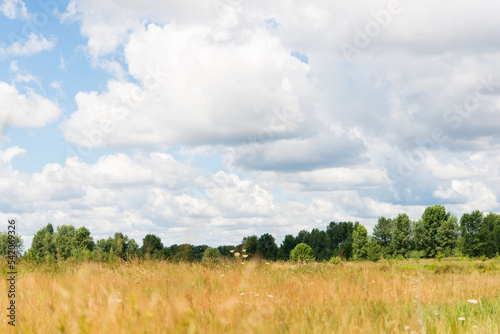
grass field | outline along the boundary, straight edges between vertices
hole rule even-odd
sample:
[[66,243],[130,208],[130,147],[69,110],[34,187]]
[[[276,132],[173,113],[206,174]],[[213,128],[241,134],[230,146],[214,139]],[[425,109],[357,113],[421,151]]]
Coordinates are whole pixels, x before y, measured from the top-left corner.
[[[288,263],[234,262],[214,264],[153,262],[57,264],[47,265],[19,264],[16,286],[17,320],[15,329],[7,324],[6,311],[8,301],[6,292],[0,296],[2,318],[0,332],[33,333],[500,333],[500,260],[464,261],[444,259],[440,262],[432,260],[381,261],[377,263],[365,262],[343,262],[337,265],[322,263],[298,265]],[[3,291],[7,290],[7,279],[2,279]],[[3,277],[7,277],[7,268],[2,268]]]

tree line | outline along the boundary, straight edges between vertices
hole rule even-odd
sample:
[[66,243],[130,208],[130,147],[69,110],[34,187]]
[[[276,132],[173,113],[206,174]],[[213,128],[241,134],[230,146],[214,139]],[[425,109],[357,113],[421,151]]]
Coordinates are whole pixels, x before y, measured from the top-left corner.
[[[200,261],[204,259],[233,258],[237,254],[244,254],[246,258],[258,257],[268,260],[288,260],[292,257],[298,258],[304,251],[306,258],[321,261],[333,259],[377,261],[381,258],[426,258],[459,256],[478,257],[493,257],[500,252],[500,215],[494,213],[484,214],[478,210],[463,214],[460,220],[446,211],[443,205],[428,206],[419,220],[412,221],[405,212],[394,218],[379,217],[372,235],[368,235],[366,228],[358,222],[331,222],[324,231],[316,228],[310,231],[302,230],[295,236],[291,234],[287,234],[279,247],[276,243],[274,237],[268,233],[244,237],[239,245],[225,245],[214,248],[203,245],[196,246],[187,244],[164,246],[160,238],[152,233],[145,236],[141,247],[132,239],[120,232],[115,233],[113,237],[94,241],[87,227],[76,228],[70,225],[58,226],[55,231],[51,223],[41,229],[34,235],[31,247],[24,253],[23,258],[36,261],[91,260],[101,261],[128,260],[136,258],[178,261]],[[0,236],[0,246],[5,252],[3,232]],[[19,239],[18,250],[22,252],[22,240]]]

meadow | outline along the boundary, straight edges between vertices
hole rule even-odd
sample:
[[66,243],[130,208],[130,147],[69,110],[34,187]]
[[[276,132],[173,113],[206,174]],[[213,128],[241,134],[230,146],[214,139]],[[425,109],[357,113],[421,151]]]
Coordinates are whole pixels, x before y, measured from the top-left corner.
[[[19,263],[16,291],[17,316],[15,329],[7,324],[6,311],[8,300],[6,292],[0,294],[1,318],[0,333],[500,333],[500,259],[486,261],[463,259],[421,260],[382,260],[376,263],[360,261],[356,262],[295,264],[286,262],[267,262],[263,261],[208,263],[176,263],[157,261],[136,261],[109,263],[98,262],[37,264],[26,262]],[[2,278],[2,292],[7,290],[7,280]],[[2,276],[7,278],[7,267],[2,268]]]

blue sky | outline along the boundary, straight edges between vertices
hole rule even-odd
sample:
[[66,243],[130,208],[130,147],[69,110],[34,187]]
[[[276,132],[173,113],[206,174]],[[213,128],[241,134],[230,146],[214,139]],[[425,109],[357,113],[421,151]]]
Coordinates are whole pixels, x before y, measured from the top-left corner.
[[499,212],[500,86],[498,3],[490,0],[481,5],[452,1],[361,1],[356,3],[323,1],[273,1],[214,0],[200,3],[193,0],[161,2],[150,0],[141,1],[87,0],[26,2],[21,0],[0,0],[0,122],[4,128],[0,145],[0,219],[18,217],[27,246],[35,232],[46,224],[87,226],[97,239],[120,231],[140,242],[147,233],[159,234],[164,243],[238,244],[245,235],[271,233],[280,241],[287,233],[296,234],[300,229],[325,228],[330,221],[360,221],[371,231],[379,216],[394,217],[403,212],[418,220],[427,205],[442,204],[456,216],[475,210]]

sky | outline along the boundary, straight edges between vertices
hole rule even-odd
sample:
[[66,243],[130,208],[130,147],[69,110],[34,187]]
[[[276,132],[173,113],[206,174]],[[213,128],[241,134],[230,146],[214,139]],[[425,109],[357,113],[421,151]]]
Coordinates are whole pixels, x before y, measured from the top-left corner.
[[470,211],[500,212],[500,33],[498,1],[430,0],[415,1],[281,0],[169,0],[44,0],[38,1],[0,0],[0,220],[6,229],[8,218],[14,218],[28,248],[35,233],[46,224],[87,226],[96,240],[122,232],[140,243],[147,233],[157,234],[165,245],[187,243],[214,246],[240,243],[244,236],[271,233],[279,244],[285,235],[315,228],[324,230],[331,221],[359,221],[371,231],[380,216],[394,217],[403,212],[418,220],[427,206],[439,204],[458,217]]

